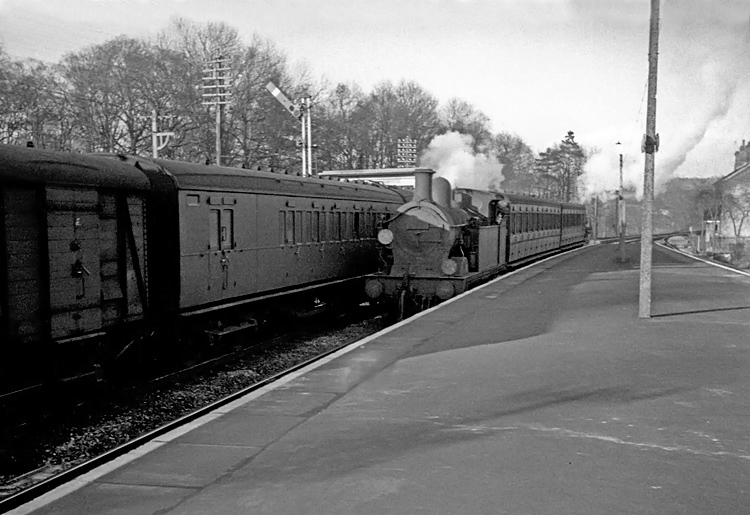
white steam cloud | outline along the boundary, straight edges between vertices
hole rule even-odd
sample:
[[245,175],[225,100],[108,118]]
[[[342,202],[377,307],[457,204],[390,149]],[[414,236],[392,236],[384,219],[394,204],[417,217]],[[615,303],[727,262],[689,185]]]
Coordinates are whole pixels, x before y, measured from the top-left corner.
[[626,191],[635,189],[637,196],[642,196],[643,184],[644,160],[643,155],[640,151],[640,140],[623,141],[617,146],[618,139],[617,134],[627,133],[640,130],[636,126],[628,130],[617,128],[596,135],[595,140],[584,141],[584,146],[591,152],[584,167],[584,174],[581,179],[580,189],[581,199],[589,199],[594,196],[604,199],[620,188],[619,167],[619,155],[623,155],[623,187]]
[[[715,155],[718,147],[725,150],[717,156],[716,161],[706,164],[711,169],[699,170],[701,176],[720,176],[731,172],[733,161],[733,150],[727,150],[727,142],[744,138],[745,134],[728,134],[722,129],[733,111],[748,111],[742,107],[748,103],[742,96],[750,91],[750,66],[744,62],[748,57],[740,55],[742,47],[734,48],[723,47],[700,65],[700,74],[683,79],[681,84],[668,83],[659,85],[656,121],[661,144],[655,158],[655,185],[657,194],[673,176],[688,173],[696,174],[695,164],[691,162],[691,152],[699,148],[702,154]],[[644,156],[639,146],[645,130],[646,103],[644,99],[641,118],[633,125],[607,129],[584,142],[585,147],[597,149],[586,162],[582,190],[588,197],[619,189],[619,153],[624,154],[623,181],[626,188],[635,187],[638,197],[643,193]],[[625,137],[618,147],[614,143]]]
[[[725,0],[708,4],[702,0],[682,0],[664,4],[659,47],[659,73],[657,97],[656,131],[660,136],[660,147],[655,156],[656,193],[674,176],[721,176],[731,172],[734,162],[734,152],[742,139],[748,139],[749,134],[738,132],[738,127],[747,127],[750,95],[750,35],[746,0]],[[594,134],[582,134],[582,144],[589,149],[597,149],[587,162],[581,190],[589,197],[619,189],[618,154],[624,155],[624,181],[626,188],[634,186],[639,197],[643,190],[644,156],[639,147],[646,124],[646,99],[644,95],[637,119],[629,124],[613,125]],[[609,21],[613,14],[603,7],[598,16]],[[644,88],[646,56],[643,55]],[[620,139],[622,146],[614,145]]]
[[434,137],[420,157],[419,166],[434,169],[438,175],[448,180],[454,187],[471,188],[485,190],[498,187],[504,178],[502,174],[503,165],[494,158],[481,153],[475,153],[473,149],[474,140],[472,136],[455,132],[451,132]]
[[[703,143],[707,133],[714,123],[718,123],[726,117],[733,104],[737,91],[748,78],[749,67],[743,62],[747,60],[747,55],[740,52],[740,48],[727,48],[713,56],[711,60],[702,64],[699,76],[696,80],[699,84],[696,90],[700,95],[700,101],[689,106],[680,129],[666,134],[661,138],[660,151],[657,155],[657,188],[671,178],[687,160],[691,151]],[[717,169],[719,176],[730,172],[730,169]],[[745,49],[750,48],[746,43]]]

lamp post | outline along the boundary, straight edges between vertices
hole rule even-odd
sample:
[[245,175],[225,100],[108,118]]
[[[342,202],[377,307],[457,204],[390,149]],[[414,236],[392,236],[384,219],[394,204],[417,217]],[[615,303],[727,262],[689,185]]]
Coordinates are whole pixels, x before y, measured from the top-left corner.
[[625,245],[626,215],[626,206],[623,194],[623,155],[621,152],[621,143],[618,141],[616,145],[620,151],[619,156],[619,187],[617,205],[618,221],[619,239],[620,261],[622,263],[626,262]]

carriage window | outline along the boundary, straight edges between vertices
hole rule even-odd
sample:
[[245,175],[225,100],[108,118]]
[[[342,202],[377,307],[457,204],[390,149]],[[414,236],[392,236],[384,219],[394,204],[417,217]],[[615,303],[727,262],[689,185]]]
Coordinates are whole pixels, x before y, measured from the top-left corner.
[[233,210],[229,209],[222,210],[220,223],[221,229],[221,248],[224,249],[234,248],[234,223]]
[[312,241],[317,242],[321,241],[320,234],[320,213],[314,211],[312,221]]
[[283,241],[284,244],[294,244],[294,213],[290,211],[286,212],[282,212],[282,217]]
[[361,235],[360,226],[360,214],[359,212],[355,212],[353,216],[354,217],[353,226],[353,238],[356,239],[360,239]]
[[309,210],[303,213],[304,220],[303,225],[303,231],[301,241],[301,243],[307,243],[312,241],[311,231],[312,223],[312,214]]
[[214,250],[218,250],[220,247],[220,242],[219,238],[220,230],[220,214],[219,210],[210,210],[209,215],[209,249]]
[[334,219],[334,239],[338,241],[342,240],[343,231],[342,226],[342,212],[336,212]]
[[294,221],[294,242],[297,244],[302,243],[302,233],[303,211],[293,211]]

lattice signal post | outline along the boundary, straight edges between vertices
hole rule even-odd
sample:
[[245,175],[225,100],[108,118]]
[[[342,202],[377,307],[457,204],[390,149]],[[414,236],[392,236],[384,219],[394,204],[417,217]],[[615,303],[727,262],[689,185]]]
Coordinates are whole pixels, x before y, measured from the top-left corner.
[[409,138],[405,138],[397,140],[397,154],[396,156],[398,168],[412,168],[416,167],[417,159],[416,141]]
[[216,164],[220,166],[221,164],[222,147],[221,142],[221,126],[222,110],[223,106],[229,104],[229,99],[232,94],[228,91],[227,80],[227,74],[230,70],[228,57],[220,56],[208,62],[203,70],[203,105],[210,105],[214,106],[216,114]]

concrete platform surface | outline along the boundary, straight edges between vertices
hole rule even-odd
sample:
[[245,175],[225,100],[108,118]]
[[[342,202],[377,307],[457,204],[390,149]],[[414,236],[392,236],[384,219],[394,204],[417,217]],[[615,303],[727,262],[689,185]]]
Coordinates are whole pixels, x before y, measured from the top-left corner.
[[91,476],[88,483],[64,496],[52,496],[20,508],[15,513],[58,514],[460,514],[750,514],[750,277],[705,264],[657,247],[654,252],[652,319],[638,319],[638,244],[627,244],[630,263],[620,264],[616,245],[591,246],[500,279],[425,314],[265,393],[178,436],[120,467]]

